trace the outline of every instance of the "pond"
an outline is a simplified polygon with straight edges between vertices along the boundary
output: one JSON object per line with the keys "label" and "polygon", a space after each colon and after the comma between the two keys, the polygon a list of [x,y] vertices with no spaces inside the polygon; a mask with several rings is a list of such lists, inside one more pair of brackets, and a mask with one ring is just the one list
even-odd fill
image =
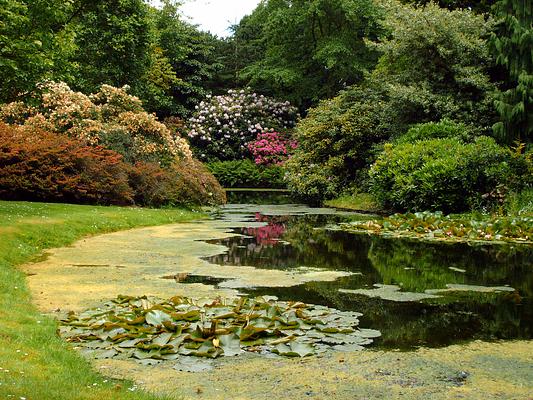
{"label": "pond", "polygon": [[[375,345],[382,348],[411,349],[420,346],[437,347],[472,339],[531,339],[533,335],[533,276],[532,271],[533,249],[529,246],[503,245],[479,245],[430,243],[411,240],[381,238],[335,230],[335,224],[355,218],[367,218],[362,215],[333,212],[298,212],[298,206],[227,205],[215,218],[221,220],[241,219],[239,226],[231,231],[237,236],[207,242],[227,247],[227,252],[203,258],[209,262],[219,266],[222,271],[230,266],[249,266],[264,270],[305,271],[337,271],[345,273],[331,282],[312,281],[289,287],[240,287],[241,292],[253,295],[274,295],[283,300],[318,304],[342,310],[362,312],[361,327],[381,330],[382,336]],[[181,283],[221,284],[226,280],[193,274],[186,277]],[[243,219],[251,222],[249,227],[242,223]]]}
{"label": "pond", "polygon": [[[355,398],[425,398],[514,399],[531,397],[533,343],[532,339],[532,246],[476,246],[426,243],[343,232],[335,229],[339,222],[372,217],[352,213],[287,204],[229,204],[210,219],[124,231],[86,238],[71,246],[50,251],[47,258],[23,267],[36,305],[42,311],[62,319],[60,334],[93,362],[96,369],[113,378],[133,380],[141,387],[159,394],[179,393],[186,398],[197,397],[201,387],[202,398],[219,400],[231,393],[237,398],[324,398],[341,400]],[[239,331],[240,351],[236,339],[224,334],[227,327],[211,323],[208,318],[230,304],[243,304],[236,313],[249,316],[244,300],[234,299],[239,293],[254,296],[278,296],[277,307],[285,301],[307,302],[288,305],[298,318],[308,318],[299,331],[290,329],[293,319],[280,319],[266,307],[251,326]],[[240,335],[263,331],[265,312],[270,319],[285,326],[273,337],[265,331],[263,346]],[[215,339],[202,342],[199,348],[190,347],[199,326],[219,333],[216,347]],[[191,325],[181,322],[185,335],[159,311],[179,308],[169,314],[174,321],[203,316]],[[98,318],[98,324],[120,320],[121,326],[110,325],[114,333],[93,325],[92,318]],[[210,343],[225,354],[216,359],[191,356],[209,354]],[[125,315],[133,330],[125,339],[116,329],[124,329]],[[131,311],[145,315],[145,324],[139,327]],[[311,354],[310,340],[316,355],[288,358],[289,351],[300,356]],[[335,333],[329,321],[337,321],[342,332]],[[82,326],[97,331],[87,337]],[[318,313],[327,324],[313,321]],[[275,342],[293,337],[288,344]],[[161,331],[158,320],[170,331]],[[350,323],[351,334],[343,334]],[[331,307],[324,318],[325,307]]]}

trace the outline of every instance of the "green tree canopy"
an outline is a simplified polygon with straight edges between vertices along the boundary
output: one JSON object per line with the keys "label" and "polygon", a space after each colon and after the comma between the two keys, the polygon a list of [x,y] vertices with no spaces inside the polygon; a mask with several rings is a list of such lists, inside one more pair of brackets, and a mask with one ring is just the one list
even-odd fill
{"label": "green tree canopy", "polygon": [[142,0],[109,0],[96,2],[92,7],[87,8],[77,20],[75,24],[77,50],[74,59],[78,66],[77,76],[72,85],[86,93],[96,92],[103,83],[118,87],[129,84],[135,94],[139,94],[139,86],[147,72],[150,64],[151,29],[148,14],[149,6]]}
{"label": "green tree canopy", "polygon": [[373,45],[381,55],[376,69],[361,82],[343,91],[335,98],[324,101],[310,110],[307,116],[297,125],[296,138],[300,145],[292,159],[288,162],[288,186],[302,197],[316,201],[338,196],[341,191],[365,184],[366,172],[375,159],[380,145],[385,141],[402,135],[414,124],[431,121],[438,121],[443,118],[464,124],[466,130],[473,133],[489,132],[496,117],[492,104],[496,86],[490,82],[488,70],[492,63],[486,39],[493,23],[467,10],[449,10],[430,4],[422,8],[401,5],[395,1],[382,0],[388,14],[383,23],[383,30],[389,32]]}
{"label": "green tree canopy", "polygon": [[217,62],[215,53],[216,39],[208,33],[202,32],[192,25],[183,21],[179,13],[179,4],[166,0],[161,8],[152,8],[151,15],[155,30],[155,45],[162,50],[162,54],[168,61],[174,73],[178,79],[173,81],[166,92],[171,96],[170,102],[157,110],[161,116],[176,115],[186,116],[200,100],[210,93],[209,87],[216,70],[219,66]]}
{"label": "green tree canopy", "polygon": [[44,1],[30,0],[0,0],[0,102],[9,102],[33,89],[36,82],[49,78],[60,79],[68,79],[72,66],[69,62],[69,57],[73,50],[72,42],[73,34],[68,24],[73,15],[80,6],[81,2],[68,2],[57,0]]}
{"label": "green tree canopy", "polygon": [[446,118],[477,126],[489,134],[496,117],[493,107],[493,94],[497,88],[490,78],[489,73],[494,64],[489,48],[488,39],[495,23],[468,10],[448,10],[431,3],[423,7],[401,6],[397,1],[386,1],[387,17],[384,21],[384,26],[390,33],[374,45],[381,54],[374,76],[388,83],[392,103],[391,112],[395,114],[396,123],[400,130],[408,124],[430,121],[435,121]]}
{"label": "green tree canopy", "polygon": [[[478,13],[489,13],[493,5],[495,4],[497,0],[440,0],[436,1],[439,6],[450,9],[466,9],[471,10]],[[401,0],[404,4],[425,5],[436,0]]]}
{"label": "green tree canopy", "polygon": [[[372,0],[263,0],[251,16],[246,18],[236,27],[234,43],[238,61],[236,65],[240,81],[260,92],[276,97],[289,99],[293,104],[305,107],[317,102],[321,98],[331,97],[344,87],[360,81],[366,71],[373,67],[377,58],[376,52],[368,49],[364,39],[375,39],[379,31],[378,20],[380,13]],[[244,67],[240,63],[248,63]]]}

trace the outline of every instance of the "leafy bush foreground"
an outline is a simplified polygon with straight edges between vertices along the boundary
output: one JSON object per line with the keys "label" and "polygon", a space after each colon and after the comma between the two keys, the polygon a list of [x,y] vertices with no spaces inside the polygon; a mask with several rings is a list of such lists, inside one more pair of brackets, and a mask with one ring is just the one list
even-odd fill
{"label": "leafy bush foreground", "polygon": [[525,156],[515,155],[507,149],[498,145],[491,137],[479,137],[472,143],[464,143],[457,139],[434,139],[396,145],[386,145],[385,150],[370,170],[371,186],[372,193],[384,208],[405,211],[438,210],[445,212],[461,212],[474,209],[492,208],[503,203],[505,193],[510,189],[517,189],[527,184],[527,176],[531,177],[531,164]]}

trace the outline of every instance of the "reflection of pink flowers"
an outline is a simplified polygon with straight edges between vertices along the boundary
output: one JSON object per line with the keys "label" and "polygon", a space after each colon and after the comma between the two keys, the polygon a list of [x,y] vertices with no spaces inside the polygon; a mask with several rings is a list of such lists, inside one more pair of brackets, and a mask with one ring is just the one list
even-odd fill
{"label": "reflection of pink flowers", "polygon": [[279,165],[288,159],[292,150],[296,149],[298,143],[294,140],[291,140],[278,132],[259,133],[255,141],[248,143],[247,147],[254,157],[255,163],[259,165],[273,165],[271,164]]}
{"label": "reflection of pink flowers", "polygon": [[257,212],[255,216],[256,221],[261,222],[266,222],[269,224],[267,226],[256,228],[246,228],[245,233],[250,236],[253,236],[256,240],[257,244],[262,245],[274,245],[278,243],[278,239],[284,234],[286,228],[285,225],[285,221],[279,217],[273,217],[265,216]]}

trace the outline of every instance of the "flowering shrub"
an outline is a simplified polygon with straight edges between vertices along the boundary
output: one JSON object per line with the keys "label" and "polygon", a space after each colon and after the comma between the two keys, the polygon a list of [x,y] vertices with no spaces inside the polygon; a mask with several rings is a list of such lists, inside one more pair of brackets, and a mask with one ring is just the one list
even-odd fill
{"label": "flowering shrub", "polygon": [[79,141],[58,134],[31,129],[27,127],[15,127],[0,123],[0,198],[10,200],[54,201],[88,204],[107,204],[125,205],[133,203],[133,193],[128,183],[129,166],[122,161],[122,156],[113,151],[97,146],[88,146]]}
{"label": "flowering shrub", "polygon": [[79,92],[73,92],[66,83],[49,82],[40,86],[42,93],[40,101],[41,105],[37,108],[26,107],[21,103],[11,103],[0,107],[0,119],[8,123],[15,123],[57,133],[62,133],[91,145],[100,145],[119,152],[129,162],[143,161],[169,164],[175,159],[188,158],[192,156],[188,145],[184,139],[172,135],[169,129],[157,120],[156,116],[143,111],[141,100],[127,93],[128,87],[118,88],[103,84],[100,91],[88,96]]}
{"label": "flowering shrub", "polygon": [[279,102],[273,99],[245,90],[230,90],[226,95],[211,97],[199,104],[193,116],[189,121],[188,136],[196,154],[201,160],[230,160],[246,158],[249,154],[247,144],[255,139],[258,133],[289,129],[295,126],[298,111],[287,102]]}
{"label": "flowering shrub", "polygon": [[247,144],[248,149],[254,158],[255,163],[258,165],[281,165],[284,161],[288,159],[291,151],[297,149],[297,142],[286,137],[283,134],[276,132],[259,133],[256,140]]}

